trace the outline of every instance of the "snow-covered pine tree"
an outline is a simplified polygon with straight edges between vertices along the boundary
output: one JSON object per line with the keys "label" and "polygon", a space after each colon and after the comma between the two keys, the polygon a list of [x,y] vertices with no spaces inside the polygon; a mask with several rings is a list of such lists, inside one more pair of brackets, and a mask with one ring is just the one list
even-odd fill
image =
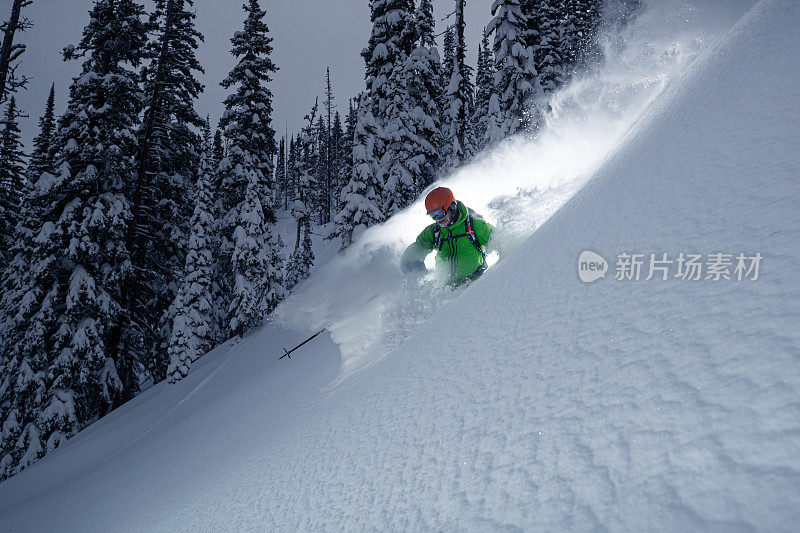
{"label": "snow-covered pine tree", "polygon": [[566,36],[564,24],[567,19],[563,10],[563,3],[559,0],[526,0],[523,4],[523,11],[527,13],[527,33],[526,37],[528,49],[532,51],[535,66],[541,91],[533,108],[529,110],[528,128],[535,131],[541,124],[544,116],[549,110],[548,102],[551,95],[566,82],[569,68],[564,54],[566,48],[564,40]]}
{"label": "snow-covered pine tree", "polygon": [[120,285],[130,268],[130,256],[124,244],[131,217],[130,202],[125,193],[135,172],[136,132],[143,99],[134,69],[140,64],[146,37],[142,6],[130,0],[96,0],[79,46],[65,49],[65,58],[85,57],[81,74],[73,80],[67,110],[59,124],[59,143],[64,146],[64,163],[57,178],[44,173],[35,186],[36,203],[42,206],[39,228],[35,230],[30,259],[30,275],[20,308],[24,316],[13,324],[21,339],[16,344],[13,389],[5,391],[2,403],[10,402],[4,425],[12,419],[16,440],[4,435],[2,452],[3,475],[14,474],[132,395],[136,384],[121,379],[117,371],[133,365],[124,353],[116,361],[107,355],[112,330],[120,315]]}
{"label": "snow-covered pine tree", "polygon": [[357,98],[350,98],[348,104],[348,112],[345,118],[345,129],[343,141],[343,146],[341,150],[341,157],[342,165],[340,171],[340,190],[348,183],[353,170],[353,149],[358,118],[358,102]]}
{"label": "snow-covered pine tree", "polygon": [[131,195],[134,219],[127,237],[134,274],[126,279],[123,288],[123,303],[127,320],[116,334],[120,340],[111,351],[132,352],[145,366],[146,374],[137,378],[159,381],[165,378],[169,361],[166,353],[173,318],[168,312],[175,297],[185,259],[185,245],[191,211],[186,201],[197,173],[199,137],[195,130],[202,128],[203,121],[195,110],[195,102],[203,87],[195,77],[203,72],[196,56],[196,50],[203,37],[195,28],[195,13],[191,10],[194,0],[156,0],[148,25],[152,38],[145,51],[149,62],[142,71],[146,100],[143,123],[139,133],[139,147],[136,178]]}
{"label": "snow-covered pine tree", "polygon": [[313,209],[314,197],[318,190],[318,181],[315,173],[318,169],[320,157],[316,152],[321,126],[317,117],[318,103],[316,100],[309,114],[304,117],[306,124],[295,142],[294,171],[297,180],[295,190],[295,195],[291,208],[291,213],[296,222],[296,236],[294,248],[286,269],[286,287],[290,290],[298,283],[307,277],[313,260],[313,254],[306,258],[301,248],[303,231],[310,243],[311,219]]}
{"label": "snow-covered pine tree", "polygon": [[495,0],[491,9],[493,17],[487,28],[487,33],[494,35],[493,49],[495,62],[495,71],[494,84],[497,97],[490,97],[490,110],[487,136],[491,142],[497,142],[526,128],[528,124],[528,113],[542,92],[534,62],[533,51],[529,48],[527,40],[529,15],[521,9],[521,0]]}
{"label": "snow-covered pine tree", "polygon": [[445,102],[442,119],[442,132],[444,139],[442,146],[442,156],[446,168],[453,168],[465,162],[474,155],[476,142],[472,121],[474,102],[474,87],[472,81],[472,69],[466,62],[466,45],[464,33],[465,28],[464,11],[464,0],[455,0],[455,22],[454,26],[455,38],[453,64],[450,82],[446,89]]}
{"label": "snow-covered pine tree", "polygon": [[[569,71],[584,69],[587,65],[597,63],[602,60],[602,51],[598,42],[598,30],[601,19],[602,0],[567,0],[563,2],[562,21],[563,28],[561,54]],[[628,4],[620,9],[620,19],[627,19],[636,9],[638,2],[627,0],[621,4]]]}
{"label": "snow-covered pine tree", "polygon": [[[320,190],[322,194],[321,203],[321,214],[320,225],[328,224],[332,220],[333,212],[333,204],[332,195],[335,191],[334,150],[332,137],[333,115],[335,109],[334,98],[331,82],[330,67],[326,71],[326,81],[324,107],[325,115],[324,130],[320,128],[319,137],[319,144],[321,173],[319,177],[321,186]],[[324,119],[321,115],[320,120]]]}
{"label": "snow-covered pine tree", "polygon": [[386,152],[386,134],[384,130],[390,101],[406,91],[397,84],[401,78],[394,73],[398,65],[403,65],[413,49],[417,39],[413,0],[370,0],[372,31],[367,47],[361,53],[366,65],[366,89],[359,98],[358,118],[353,151],[354,170],[349,182],[343,189],[341,197],[342,207],[336,217],[337,233],[341,236],[343,249],[350,245],[355,233],[384,220],[387,214],[383,210],[395,192],[385,190],[383,159]]}
{"label": "snow-covered pine tree", "polygon": [[299,134],[297,140],[297,157],[296,161],[297,175],[297,185],[295,201],[292,207],[292,215],[298,222],[298,230],[295,248],[300,244],[300,228],[305,218],[311,218],[318,208],[319,204],[318,198],[320,194],[319,177],[320,172],[319,163],[320,158],[318,149],[320,132],[324,128],[318,115],[318,100],[316,100],[309,113],[303,117],[306,123]]}
{"label": "snow-covered pine tree", "polygon": [[[268,27],[264,20],[266,13],[260,6],[259,0],[249,0],[243,7],[246,14],[243,31],[236,31],[231,41],[233,45],[232,53],[239,61],[222,83],[225,89],[235,88],[234,92],[225,99],[225,112],[220,122],[229,145],[229,153],[222,165],[223,172],[237,164],[242,151],[248,153],[257,172],[262,175],[260,193],[264,202],[271,198],[274,188],[273,161],[276,151],[275,132],[271,125],[273,95],[268,85],[278,68],[271,59],[273,49]],[[244,197],[247,179],[243,177],[230,200],[232,205],[240,203]],[[265,203],[265,214],[269,223],[274,223],[273,205]]]}
{"label": "snow-covered pine tree", "polygon": [[290,256],[286,277],[286,284],[287,290],[291,290],[298,284],[304,280],[307,279],[313,266],[315,259],[312,248],[310,217],[304,217],[301,222],[303,238],[300,244]]}
{"label": "snow-covered pine tree", "polygon": [[237,208],[237,225],[233,233],[233,246],[230,263],[233,280],[228,315],[229,332],[234,335],[241,335],[250,330],[261,325],[265,316],[270,313],[285,296],[285,291],[283,287],[282,262],[275,252],[278,245],[271,233],[271,225],[267,223],[259,190],[263,188],[260,175],[251,161],[247,161],[249,155],[245,154],[242,167],[249,169],[245,199]]}
{"label": "snow-covered pine tree", "polygon": [[347,185],[343,188],[340,198],[341,208],[335,219],[337,232],[341,237],[341,251],[348,247],[359,232],[382,221],[384,217],[381,208],[382,184],[378,175],[378,159],[376,155],[376,145],[378,130],[378,124],[367,101],[366,93],[362,93],[359,104],[353,147],[353,170]]}
{"label": "snow-covered pine tree", "polygon": [[300,164],[298,154],[298,140],[291,134],[289,141],[286,166],[286,174],[288,202],[288,209],[291,209],[295,198],[297,197],[297,189],[299,181],[300,169]]}
{"label": "snow-covered pine tree", "polygon": [[442,66],[435,40],[435,22],[431,0],[421,0],[415,15],[418,40],[405,68],[412,105],[419,109],[414,112],[413,131],[416,131],[419,143],[416,159],[417,196],[434,181],[440,162],[438,149],[443,142],[441,105],[444,95],[443,86],[437,81],[442,79]]}
{"label": "snow-covered pine tree", "polygon": [[212,235],[213,227],[211,188],[212,175],[214,171],[210,127],[206,124],[203,137],[202,152],[202,161],[198,178],[194,190],[194,211],[192,215],[183,278],[171,312],[174,317],[168,349],[170,360],[167,375],[170,382],[178,381],[187,375],[191,364],[210,348],[213,341],[212,272],[212,259],[209,241]]}
{"label": "snow-covered pine tree", "polygon": [[422,0],[414,18],[414,29],[417,40],[413,49],[404,62],[398,63],[389,81],[399,89],[388,100],[384,130],[385,153],[381,161],[383,168],[385,192],[384,213],[389,216],[411,204],[428,184],[433,182],[438,162],[438,147],[441,143],[441,120],[439,114],[440,88],[439,55],[435,44],[433,12],[430,0]]}
{"label": "snow-covered pine tree", "polygon": [[[50,355],[46,350],[44,333],[55,329],[56,316],[51,302],[43,301],[47,288],[44,281],[53,259],[34,261],[35,240],[42,227],[42,214],[48,190],[57,179],[45,172],[23,196],[19,221],[15,227],[14,240],[9,254],[10,262],[2,272],[0,283],[0,429],[0,480],[14,474],[22,456],[26,454],[31,462],[44,451],[40,440],[38,426],[31,422],[41,410],[48,386],[46,379]],[[47,294],[48,299],[55,293],[51,290]]]}
{"label": "snow-covered pine tree", "polygon": [[344,131],[339,144],[338,157],[337,187],[334,201],[336,208],[332,227],[325,237],[327,239],[332,239],[340,236],[341,226],[338,218],[344,207],[343,198],[343,191],[350,181],[353,175],[353,153],[355,134],[357,123],[357,105],[352,97],[348,102],[348,112],[345,118]]}
{"label": "snow-covered pine tree", "polygon": [[55,93],[54,84],[52,84],[46,104],[45,111],[39,120],[39,132],[33,142],[33,150],[31,154],[26,174],[30,183],[35,182],[44,173],[54,174],[56,172],[57,158],[57,145],[55,141],[56,127],[56,123],[54,110],[55,106]]}
{"label": "snow-covered pine tree", "polygon": [[478,50],[478,61],[476,75],[476,87],[475,104],[472,119],[478,150],[482,150],[489,143],[490,101],[494,93],[494,61],[488,38],[485,32]]}
{"label": "snow-covered pine tree", "polygon": [[[329,193],[332,217],[339,209],[339,196],[343,187],[342,176],[346,146],[342,121],[339,111],[337,110],[334,115],[333,122],[331,126],[329,143],[330,147],[331,173],[331,189]],[[326,236],[331,234],[329,230]]]}
{"label": "snow-covered pine tree", "polygon": [[[277,68],[271,59],[272,41],[264,18],[266,14],[257,0],[249,0],[243,7],[246,14],[243,31],[236,31],[231,41],[233,45],[232,53],[239,61],[222,84],[225,89],[236,88],[225,100],[225,112],[220,122],[228,143],[228,153],[219,166],[223,181],[218,202],[222,217],[219,230],[222,238],[220,249],[221,273],[226,281],[224,288],[229,314],[229,332],[240,333],[260,322],[265,313],[271,312],[283,296],[281,242],[275,230],[273,161],[276,149],[272,121],[272,93],[267,85]],[[254,276],[267,276],[257,281]],[[245,307],[237,311],[238,305]],[[256,209],[254,202],[261,207]]]}
{"label": "snow-covered pine tree", "polygon": [[215,179],[212,183],[213,191],[219,191],[222,185],[222,177],[218,170],[222,161],[226,156],[227,152],[222,133],[222,128],[218,125],[215,131],[213,143],[213,151],[214,173]]}
{"label": "snow-covered pine tree", "polygon": [[[211,251],[212,263],[211,301],[212,305],[212,321],[211,344],[215,345],[224,342],[228,335],[226,320],[227,316],[226,297],[223,289],[225,285],[223,281],[224,277],[219,259],[219,252],[221,244],[221,238],[218,231],[218,221],[221,217],[219,202],[216,201],[219,194],[222,194],[221,189],[222,178],[219,172],[220,163],[225,157],[225,148],[221,128],[217,127],[214,133],[211,152],[208,162],[210,177],[210,194],[212,203],[209,209],[214,221],[211,232],[207,237],[207,245]],[[210,124],[208,116],[206,122]]]}
{"label": "snow-covered pine tree", "polygon": [[275,165],[275,181],[278,194],[278,201],[275,208],[279,206],[284,210],[288,209],[288,188],[286,166],[286,141],[285,137],[281,137],[279,144],[277,159]]}
{"label": "snow-covered pine tree", "polygon": [[0,184],[0,268],[4,267],[9,259],[9,251],[14,240],[14,228],[19,220],[21,199],[25,193],[26,181],[24,173],[25,169],[25,159],[18,120],[22,115],[16,107],[16,100],[14,96],[9,99],[0,127]]}
{"label": "snow-covered pine tree", "polygon": [[317,220],[319,225],[326,224],[329,219],[328,212],[330,205],[329,199],[330,191],[330,177],[328,159],[329,140],[328,139],[328,130],[324,118],[321,113],[313,129],[313,140],[311,144],[310,157],[309,161],[314,177],[315,188],[313,196],[314,210],[318,215]]}
{"label": "snow-covered pine tree", "polygon": [[[441,96],[446,96],[447,92],[453,72],[455,53],[455,26],[449,25],[444,32],[443,43],[443,52],[441,66]],[[445,110],[443,106],[442,115]],[[444,99],[441,104],[444,105]]]}
{"label": "snow-covered pine tree", "polygon": [[213,146],[213,161],[217,164],[222,161],[226,155],[226,151],[223,139],[222,133],[222,129],[218,126],[214,133]]}

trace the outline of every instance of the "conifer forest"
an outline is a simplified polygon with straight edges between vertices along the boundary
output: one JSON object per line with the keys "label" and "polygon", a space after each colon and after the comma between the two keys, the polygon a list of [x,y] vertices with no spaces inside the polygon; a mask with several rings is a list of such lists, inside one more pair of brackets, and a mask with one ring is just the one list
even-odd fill
{"label": "conifer forest", "polygon": [[[26,14],[37,0],[9,0],[4,6],[0,60],[0,442],[0,481],[15,475],[94,422],[158,382],[179,382],[203,354],[229,339],[257,328],[315,266],[312,235],[331,241],[343,253],[366,228],[382,223],[417,200],[433,183],[511,135],[535,136],[549,114],[548,97],[576,75],[604,61],[597,35],[604,21],[602,0],[487,0],[476,64],[468,64],[464,0],[369,0],[371,33],[363,35],[363,84],[358,94],[333,94],[333,68],[316,74],[321,89],[294,132],[275,125],[273,82],[283,66],[275,62],[268,1],[234,2],[242,24],[229,38],[234,67],[217,83],[227,92],[215,124],[196,110],[204,67],[197,54],[206,44],[195,23],[201,6],[190,0],[94,0],[81,28],[74,28],[75,44],[58,43],[65,61],[76,62],[80,72],[67,87],[26,75],[26,47],[21,36],[38,22]],[[18,96],[37,83],[50,89],[40,109],[21,109]],[[20,117],[39,116],[32,144],[25,146]],[[275,224],[291,219],[291,239],[281,238]],[[632,18],[639,1],[617,0]]]}

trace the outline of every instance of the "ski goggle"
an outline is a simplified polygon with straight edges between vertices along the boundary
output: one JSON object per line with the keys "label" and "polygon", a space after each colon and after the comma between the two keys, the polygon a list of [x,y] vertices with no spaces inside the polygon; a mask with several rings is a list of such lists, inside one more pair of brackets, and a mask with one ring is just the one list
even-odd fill
{"label": "ski goggle", "polygon": [[438,209],[428,213],[434,220],[440,220],[445,217],[447,213],[446,209],[442,208]]}

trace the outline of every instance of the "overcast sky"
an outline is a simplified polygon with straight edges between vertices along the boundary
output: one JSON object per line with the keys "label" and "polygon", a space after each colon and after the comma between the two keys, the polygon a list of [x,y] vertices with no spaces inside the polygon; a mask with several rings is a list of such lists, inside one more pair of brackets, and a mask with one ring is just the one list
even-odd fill
{"label": "overcast sky", "polygon": [[[267,11],[266,20],[274,41],[273,59],[279,68],[271,87],[275,98],[273,125],[281,136],[287,127],[290,133],[298,130],[315,97],[323,92],[325,68],[330,65],[337,108],[343,112],[347,110],[347,100],[364,88],[363,61],[359,54],[366,45],[371,30],[368,0],[262,0],[261,5]],[[65,63],[61,61],[60,50],[69,43],[78,43],[93,0],[34,0],[32,5],[22,10],[36,26],[19,36],[28,47],[22,58],[21,71],[32,78],[28,90],[21,91],[17,97],[20,107],[30,117],[21,121],[26,152],[32,149],[32,138],[37,134],[37,121],[43,110],[51,82],[55,82],[57,113],[64,111],[70,79],[80,71],[80,61]],[[242,0],[196,0],[197,24],[206,39],[197,52],[207,74],[201,79],[206,88],[198,102],[198,110],[203,116],[210,115],[214,126],[222,110],[226,92],[218,85],[235,63],[230,53],[230,38],[243,24]],[[467,22],[468,62],[475,67],[477,48],[483,26],[489,22],[491,0],[467,0],[465,17]],[[434,0],[437,34],[447,25],[440,20],[454,9],[454,0]],[[0,0],[0,19],[8,20],[12,0]]]}

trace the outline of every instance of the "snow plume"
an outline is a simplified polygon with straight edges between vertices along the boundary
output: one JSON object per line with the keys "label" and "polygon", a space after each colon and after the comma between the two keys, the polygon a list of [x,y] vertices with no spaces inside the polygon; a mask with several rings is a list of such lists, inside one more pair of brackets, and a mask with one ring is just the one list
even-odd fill
{"label": "snow plume", "polygon": [[[725,2],[677,0],[645,3],[634,20],[625,27],[609,23],[602,42],[607,60],[592,71],[577,78],[552,96],[545,125],[534,138],[519,136],[506,140],[435,185],[451,187],[459,199],[497,226],[493,240],[501,255],[509,253],[573,195],[632,130],[645,110],[671,82],[678,79],[688,66],[753,4],[752,0]],[[443,291],[430,276],[419,279],[404,277],[399,270],[399,256],[429,222],[421,199],[386,222],[355,236],[351,248],[322,267],[274,312],[274,319],[286,327],[311,333],[327,327],[342,353],[341,379],[382,359],[401,343],[413,325],[425,320],[465,288]],[[612,3],[607,11],[612,19],[616,4]],[[431,339],[435,343],[444,343],[444,339]]]}

